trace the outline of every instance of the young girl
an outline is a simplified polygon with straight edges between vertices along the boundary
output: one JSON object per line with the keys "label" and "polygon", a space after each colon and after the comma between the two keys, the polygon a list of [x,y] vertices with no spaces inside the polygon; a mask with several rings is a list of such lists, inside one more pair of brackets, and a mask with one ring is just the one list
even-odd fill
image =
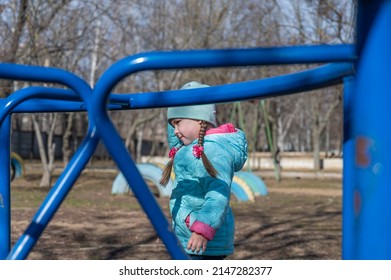
{"label": "young girl", "polygon": [[[234,218],[230,207],[231,183],[235,172],[241,170],[247,158],[247,143],[244,133],[230,124],[226,124],[216,127],[215,105],[202,105],[178,107],[169,108],[167,112],[168,122],[168,139],[171,150],[169,154],[170,160],[163,171],[161,184],[166,185],[170,178],[172,166],[175,173],[175,179],[170,201],[170,208],[172,219],[172,226],[179,240],[186,252],[193,259],[223,259],[234,252]],[[184,85],[182,89],[209,87],[197,82],[191,82]]]}

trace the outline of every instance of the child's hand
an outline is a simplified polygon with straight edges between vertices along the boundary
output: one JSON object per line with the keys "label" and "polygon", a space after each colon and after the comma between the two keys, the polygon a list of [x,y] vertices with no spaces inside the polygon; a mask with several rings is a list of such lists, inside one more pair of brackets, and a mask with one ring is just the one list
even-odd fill
{"label": "child's hand", "polygon": [[205,252],[208,240],[204,237],[201,235],[194,232],[193,232],[189,240],[186,248],[194,252],[195,250],[198,254],[199,253],[201,249]]}

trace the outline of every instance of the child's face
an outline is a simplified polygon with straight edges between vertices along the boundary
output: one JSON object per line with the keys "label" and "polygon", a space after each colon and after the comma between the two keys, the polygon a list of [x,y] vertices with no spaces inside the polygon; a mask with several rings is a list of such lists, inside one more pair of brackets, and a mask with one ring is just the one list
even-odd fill
{"label": "child's face", "polygon": [[190,119],[173,119],[171,122],[174,128],[174,132],[180,141],[181,140],[184,145],[188,145],[192,143],[194,140],[198,138],[201,125],[201,121]]}

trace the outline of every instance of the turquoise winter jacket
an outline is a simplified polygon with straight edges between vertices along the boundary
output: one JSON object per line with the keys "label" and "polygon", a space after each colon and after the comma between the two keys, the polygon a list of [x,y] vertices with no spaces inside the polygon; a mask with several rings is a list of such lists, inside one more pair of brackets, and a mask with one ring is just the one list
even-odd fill
{"label": "turquoise winter jacket", "polygon": [[[217,178],[210,177],[203,165],[202,160],[194,157],[192,152],[193,146],[197,144],[197,140],[187,146],[182,146],[177,152],[174,158],[175,179],[170,201],[170,208],[172,219],[172,226],[181,244],[188,254],[198,254],[187,249],[187,243],[193,231],[201,234],[209,240],[205,252],[200,251],[199,254],[208,255],[228,255],[234,252],[234,236],[235,230],[233,214],[229,204],[231,193],[231,183],[235,172],[240,171],[247,160],[247,143],[244,132],[234,128],[232,124],[227,124],[217,128],[208,130],[204,140],[204,151],[210,161],[218,172]],[[173,130],[169,128],[168,136],[171,147],[179,143],[172,135]]]}

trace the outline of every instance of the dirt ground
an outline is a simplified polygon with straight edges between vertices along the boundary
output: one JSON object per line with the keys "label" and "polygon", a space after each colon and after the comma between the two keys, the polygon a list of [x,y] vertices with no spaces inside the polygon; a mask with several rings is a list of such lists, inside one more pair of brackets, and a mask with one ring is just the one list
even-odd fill
{"label": "dirt ground", "polygon": [[[231,203],[234,212],[236,224],[235,243],[235,253],[227,259],[244,259],[293,260],[297,259],[314,260],[341,260],[341,179],[303,179],[298,178],[284,179],[278,183],[272,178],[264,178],[269,192],[267,196],[257,196],[255,202],[238,202],[233,196]],[[117,172],[90,172],[86,170],[80,177],[30,253],[27,259],[42,260],[96,259],[100,260],[113,259],[129,260],[134,259],[170,259],[170,256],[139,204],[136,198],[131,195],[111,195],[111,187]],[[11,197],[12,201],[11,228],[11,238],[13,245],[27,227],[36,211],[49,190],[38,187],[40,175],[27,173],[23,178],[16,179],[12,184]],[[168,197],[156,197],[157,200],[168,219]]]}

